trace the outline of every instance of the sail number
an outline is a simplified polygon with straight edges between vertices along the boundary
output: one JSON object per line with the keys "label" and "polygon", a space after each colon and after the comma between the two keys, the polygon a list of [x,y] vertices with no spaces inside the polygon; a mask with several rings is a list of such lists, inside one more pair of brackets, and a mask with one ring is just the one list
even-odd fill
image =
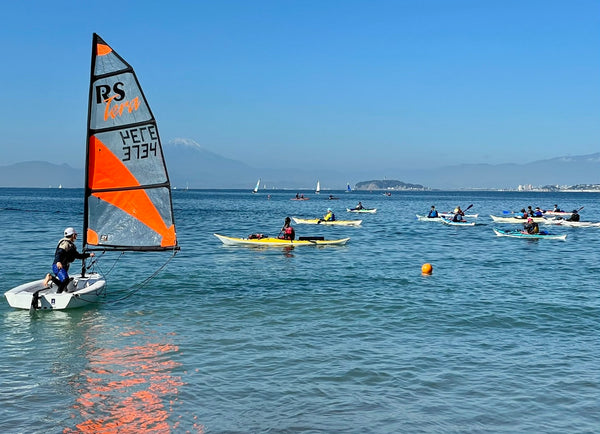
{"label": "sail number", "polygon": [[132,128],[119,132],[123,143],[123,156],[122,161],[129,161],[133,159],[143,159],[157,155],[158,141],[158,133],[155,125],[148,126],[136,128]]}

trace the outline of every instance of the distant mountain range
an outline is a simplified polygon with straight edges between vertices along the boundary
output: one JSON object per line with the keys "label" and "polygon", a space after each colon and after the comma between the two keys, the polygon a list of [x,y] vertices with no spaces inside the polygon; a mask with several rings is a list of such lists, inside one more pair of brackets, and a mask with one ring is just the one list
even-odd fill
{"label": "distant mountain range", "polygon": [[[522,164],[467,164],[419,170],[405,170],[389,168],[349,172],[337,170],[319,171],[292,167],[287,165],[276,168],[253,167],[245,163],[224,157],[204,149],[193,141],[178,139],[165,144],[164,151],[172,185],[178,188],[213,188],[252,189],[259,178],[266,189],[314,189],[318,179],[323,190],[344,190],[348,181],[353,188],[359,182],[371,179],[381,179],[384,173],[387,179],[398,179],[406,183],[422,185],[426,188],[446,190],[477,189],[515,189],[520,185],[532,185],[536,186],[551,185],[600,184],[600,153],[578,156],[561,157]],[[60,185],[66,188],[82,187],[84,176],[83,168],[74,168],[64,164],[58,165],[46,162],[30,161],[0,167],[0,187],[56,187]]]}

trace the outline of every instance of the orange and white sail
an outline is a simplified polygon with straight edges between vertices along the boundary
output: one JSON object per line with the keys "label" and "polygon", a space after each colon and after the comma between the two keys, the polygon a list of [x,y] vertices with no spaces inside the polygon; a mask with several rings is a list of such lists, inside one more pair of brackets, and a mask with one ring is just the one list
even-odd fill
{"label": "orange and white sail", "polygon": [[97,248],[123,250],[163,250],[177,248],[177,240],[172,205],[171,188],[156,121],[132,67],[95,33],[93,37],[89,96],[84,219],[84,248],[89,249]]}

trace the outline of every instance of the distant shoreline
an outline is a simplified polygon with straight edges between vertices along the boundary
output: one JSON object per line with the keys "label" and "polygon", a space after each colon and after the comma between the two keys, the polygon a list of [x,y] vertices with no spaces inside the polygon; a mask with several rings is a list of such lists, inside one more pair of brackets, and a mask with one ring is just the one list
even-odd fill
{"label": "distant shoreline", "polygon": [[[399,194],[406,193],[421,193],[428,192],[432,193],[439,192],[504,192],[527,193],[600,193],[600,186],[596,189],[571,189],[567,188],[563,189],[530,189],[526,190],[514,189],[475,188],[469,189],[450,189],[446,190],[440,189],[432,189],[428,188],[420,190],[416,189],[401,189],[397,190],[387,189],[360,189],[352,190],[349,194],[364,193],[380,193],[387,192]],[[0,186],[0,190],[47,190],[51,191],[64,190],[83,190],[83,187],[50,187]],[[197,188],[193,187],[187,188],[181,188],[173,187],[172,191],[234,191],[238,192],[251,191],[245,188],[229,188],[225,187],[213,188]],[[309,194],[314,193],[314,188],[304,187],[302,188],[282,188],[259,190],[258,195],[263,194],[270,194],[274,192],[301,192],[305,194]],[[321,190],[321,194],[324,199],[328,199],[327,195],[322,193],[328,192],[348,194],[347,190],[339,189]]]}

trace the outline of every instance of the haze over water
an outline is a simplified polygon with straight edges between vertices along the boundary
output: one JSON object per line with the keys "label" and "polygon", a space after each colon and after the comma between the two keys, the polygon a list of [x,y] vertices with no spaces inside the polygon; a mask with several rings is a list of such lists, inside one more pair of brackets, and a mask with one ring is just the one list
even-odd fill
{"label": "haze over water", "polygon": [[[0,357],[2,401],[0,427],[1,432],[243,432],[526,432],[573,433],[596,432],[600,424],[600,351],[599,228],[546,228],[555,233],[568,233],[567,241],[510,239],[494,236],[490,215],[533,205],[550,209],[555,202],[565,209],[582,208],[582,220],[600,221],[599,194],[581,193],[451,192],[394,193],[389,198],[378,192],[306,192],[309,202],[289,201],[296,191],[175,191],[173,198],[181,252],[143,289],[132,288],[168,260],[168,253],[126,254],[114,265],[114,257],[103,256],[100,272],[109,273],[107,302],[95,307],[69,311],[28,313],[0,303]],[[82,230],[83,190],[0,189],[0,247],[3,252],[2,291],[47,273],[57,241],[67,225]],[[317,217],[331,206],[339,219],[363,219],[362,227],[347,228],[295,225],[297,236],[320,235],[330,238],[352,237],[346,247],[265,249],[222,246],[212,233],[243,237],[256,232],[277,235],[286,216]],[[476,227],[456,228],[414,219],[434,205],[441,211],[470,205],[472,213],[479,213]],[[376,215],[346,213],[360,200],[365,207],[378,207]],[[421,276],[421,265],[426,262],[433,264],[433,275]],[[331,193],[340,200],[326,200]]]}

